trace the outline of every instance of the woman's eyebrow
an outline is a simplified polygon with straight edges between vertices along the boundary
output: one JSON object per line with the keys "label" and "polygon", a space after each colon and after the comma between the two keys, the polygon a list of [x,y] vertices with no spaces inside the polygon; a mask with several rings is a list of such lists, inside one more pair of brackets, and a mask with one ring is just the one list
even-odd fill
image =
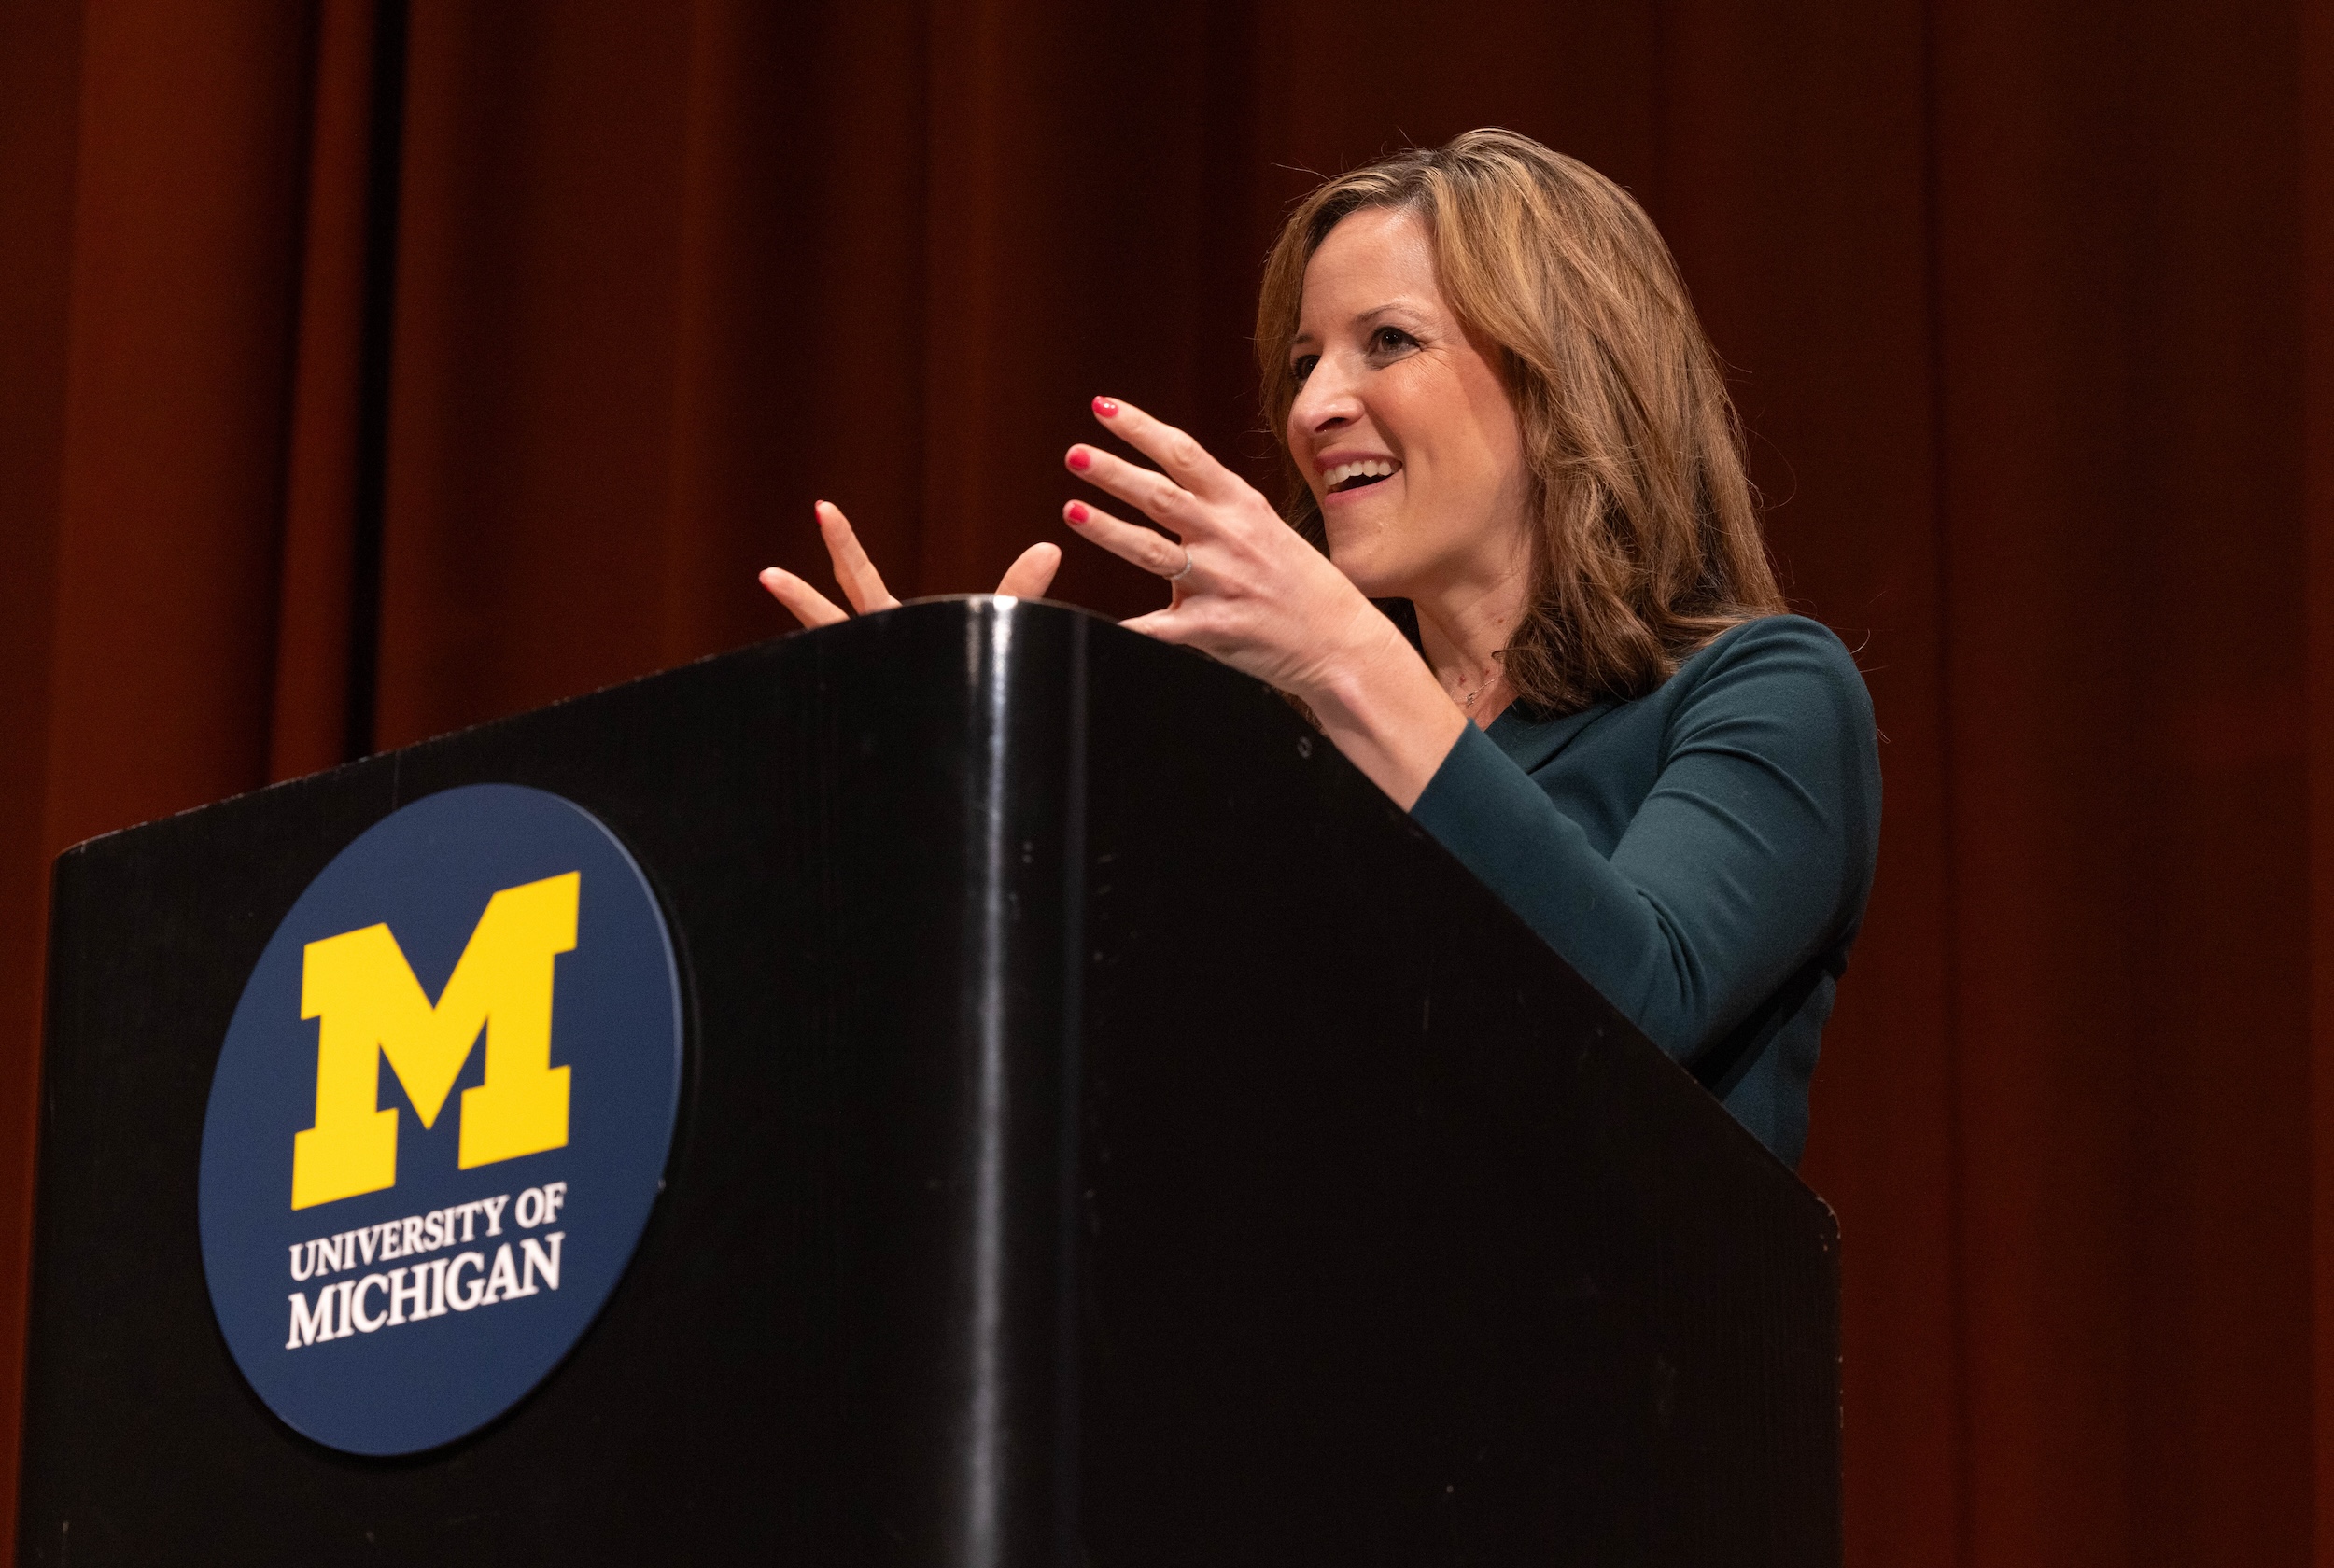
{"label": "woman's eyebrow", "polygon": [[[1387,314],[1399,313],[1416,317],[1422,316],[1426,314],[1415,302],[1404,298],[1399,298],[1358,314],[1351,318],[1351,325],[1357,327],[1366,325]],[[1288,341],[1292,349],[1315,343],[1315,334],[1309,331],[1300,331]]]}

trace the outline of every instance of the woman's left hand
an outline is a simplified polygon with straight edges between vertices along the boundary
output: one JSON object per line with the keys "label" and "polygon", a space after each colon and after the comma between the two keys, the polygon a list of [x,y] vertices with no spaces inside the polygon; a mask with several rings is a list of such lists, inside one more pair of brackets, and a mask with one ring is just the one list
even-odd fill
{"label": "woman's left hand", "polygon": [[1064,458],[1069,469],[1151,517],[1166,534],[1070,502],[1064,519],[1085,537],[1169,582],[1173,594],[1168,608],[1122,623],[1127,629],[1196,648],[1305,702],[1334,743],[1405,809],[1414,803],[1467,722],[1403,635],[1331,562],[1287,524],[1263,496],[1212,457],[1193,438],[1131,405],[1097,398],[1093,411],[1107,427],[1161,466],[1147,469],[1090,444],[1073,446]]}
{"label": "woman's left hand", "polygon": [[1341,669],[1354,658],[1380,651],[1387,635],[1400,635],[1329,559],[1288,526],[1263,495],[1213,458],[1191,436],[1129,404],[1097,398],[1093,410],[1108,428],[1160,465],[1161,471],[1137,466],[1098,447],[1077,444],[1064,457],[1072,472],[1135,507],[1166,532],[1122,521],[1076,501],[1065,506],[1064,517],[1080,534],[1168,582],[1173,595],[1167,609],[1124,622],[1123,626],[1170,642],[1188,644],[1313,705],[1329,696]]}

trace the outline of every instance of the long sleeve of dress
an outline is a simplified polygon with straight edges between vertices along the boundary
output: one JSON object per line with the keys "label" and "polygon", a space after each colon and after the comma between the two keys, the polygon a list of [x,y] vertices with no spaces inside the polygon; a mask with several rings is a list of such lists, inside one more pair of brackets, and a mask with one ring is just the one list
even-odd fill
{"label": "long sleeve of dress", "polygon": [[[1870,698],[1849,653],[1825,627],[1793,616],[1753,621],[1714,641],[1653,694],[1594,715],[1531,773],[1492,735],[1469,727],[1413,809],[1415,817],[1601,992],[1674,1057],[1693,1062],[1815,961],[1836,973],[1862,916],[1877,850],[1880,787]],[[1530,757],[1531,726],[1516,725],[1517,748]]]}

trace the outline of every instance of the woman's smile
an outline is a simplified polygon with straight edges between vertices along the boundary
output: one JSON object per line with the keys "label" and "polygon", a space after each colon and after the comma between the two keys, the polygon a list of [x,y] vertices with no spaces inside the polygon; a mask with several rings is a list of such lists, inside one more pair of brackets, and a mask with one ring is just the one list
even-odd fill
{"label": "woman's smile", "polygon": [[1357,454],[1343,449],[1320,455],[1314,460],[1324,488],[1324,503],[1349,502],[1359,497],[1364,491],[1375,491],[1400,473],[1402,466],[1399,460],[1380,454]]}

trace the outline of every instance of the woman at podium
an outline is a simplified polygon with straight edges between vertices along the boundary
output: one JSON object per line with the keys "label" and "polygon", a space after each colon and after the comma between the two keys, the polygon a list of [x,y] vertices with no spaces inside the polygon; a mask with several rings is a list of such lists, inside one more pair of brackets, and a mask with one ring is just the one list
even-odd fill
{"label": "woman at podium", "polygon": [[[1880,790],[1872,706],[1853,659],[1827,628],[1787,612],[1767,559],[1723,377],[1663,240],[1629,195],[1587,167],[1514,133],[1487,130],[1395,155],[1325,183],[1292,212],[1266,265],[1256,331],[1265,407],[1287,461],[1288,504],[1277,508],[1181,432],[1126,402],[1096,399],[1098,424],[1158,467],[1082,442],[1065,465],[1155,526],[1073,499],[1063,516],[1084,537],[1167,581],[1170,603],[1126,627],[1204,651],[1299,699],[1335,745],[1789,1164],[1801,1153],[1820,1036],[1862,917],[1877,857]],[[821,503],[820,522],[845,595],[862,612],[893,604],[838,511]],[[773,567],[764,584],[808,625],[844,616],[803,579]],[[1015,562],[999,592],[1042,595],[1061,555],[1042,543]]]}

